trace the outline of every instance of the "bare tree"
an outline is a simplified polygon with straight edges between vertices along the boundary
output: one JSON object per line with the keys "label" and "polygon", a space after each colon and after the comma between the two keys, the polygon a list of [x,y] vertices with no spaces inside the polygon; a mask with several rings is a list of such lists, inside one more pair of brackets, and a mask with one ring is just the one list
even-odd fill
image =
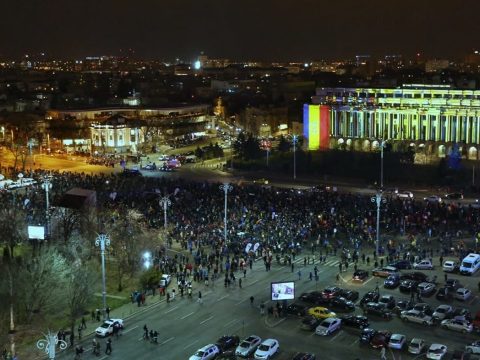
{"label": "bare tree", "polygon": [[14,203],[15,204],[4,204],[4,206],[0,207],[0,244],[4,245],[8,248],[8,252],[4,256],[11,258],[14,256],[14,248],[21,242],[27,240],[27,230],[26,217],[24,211],[19,205]]}

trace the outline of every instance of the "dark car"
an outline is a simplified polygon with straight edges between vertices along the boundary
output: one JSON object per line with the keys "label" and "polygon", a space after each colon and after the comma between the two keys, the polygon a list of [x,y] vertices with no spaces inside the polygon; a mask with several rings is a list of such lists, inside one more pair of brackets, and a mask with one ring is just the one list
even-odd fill
{"label": "dark car", "polygon": [[342,326],[345,326],[359,329],[364,330],[362,329],[368,328],[369,324],[368,318],[364,316],[358,315],[348,315],[341,318],[341,322]]}
{"label": "dark car", "polygon": [[215,356],[215,360],[236,360],[241,359],[235,355],[235,350],[228,350],[230,351],[223,352],[216,357]]}
{"label": "dark car", "polygon": [[386,319],[391,319],[392,317],[392,313],[386,309],[383,305],[378,303],[370,302],[365,305],[363,309],[365,315],[373,315]]}
{"label": "dark car", "polygon": [[444,287],[448,287],[453,289],[456,290],[463,287],[463,286],[458,279],[453,278],[449,278],[445,283]]}
{"label": "dark car", "polygon": [[392,311],[398,315],[403,311],[413,309],[414,303],[408,300],[399,300],[400,301],[397,301],[395,306]]}
{"label": "dark car", "polygon": [[454,200],[463,199],[464,197],[462,193],[454,192],[455,193],[451,193],[444,195],[444,198],[451,200]]}
{"label": "dark car", "polygon": [[380,296],[379,292],[375,291],[370,291],[365,294],[360,301],[360,306],[362,307],[368,303],[371,302],[377,302],[380,297]]}
{"label": "dark car", "polygon": [[329,304],[330,309],[335,311],[342,312],[347,312],[355,310],[355,305],[353,302],[346,299],[342,297],[336,297],[330,301],[330,306]]}
{"label": "dark car", "polygon": [[392,334],[388,331],[379,331],[370,339],[370,344],[373,348],[377,348],[388,347],[388,344],[390,340]]}
{"label": "dark car", "polygon": [[313,292],[303,293],[300,295],[299,299],[304,302],[311,305],[315,305],[319,302],[318,301],[322,299],[322,295],[321,292],[315,291],[311,291]]}
{"label": "dark car", "polygon": [[393,289],[399,286],[400,284],[400,276],[397,274],[393,275],[390,275],[384,282],[384,287],[388,289]]}
{"label": "dark car", "polygon": [[406,269],[412,269],[412,265],[410,261],[408,260],[398,260],[389,264],[388,266],[392,266],[396,268],[401,270]]}
{"label": "dark car", "polygon": [[413,309],[423,313],[427,315],[432,316],[433,312],[429,304],[425,303],[418,303],[414,305]]}
{"label": "dark car", "polygon": [[357,269],[353,274],[352,280],[355,281],[361,281],[361,282],[365,281],[368,277],[369,276],[368,271],[364,270]]}
{"label": "dark car", "polygon": [[392,310],[395,306],[396,302],[394,297],[391,295],[382,295],[378,301],[378,304],[382,305],[385,309]]}
{"label": "dark car", "polygon": [[359,293],[357,291],[345,289],[343,289],[339,292],[339,296],[351,301],[355,302],[359,297]]}
{"label": "dark car", "polygon": [[435,284],[427,282],[424,282],[417,285],[417,291],[423,296],[427,297],[431,296],[435,293],[437,289],[436,290]]}
{"label": "dark car", "polygon": [[309,308],[306,306],[298,303],[294,303],[289,305],[288,305],[286,309],[286,314],[289,315],[301,316],[305,316],[307,308]]}
{"label": "dark car", "polygon": [[376,330],[369,328],[364,328],[361,333],[359,339],[360,344],[370,344],[371,339],[374,337],[377,332]]}
{"label": "dark car", "polygon": [[131,169],[125,168],[121,174],[122,176],[127,177],[135,177],[142,176],[142,173],[137,169]]}
{"label": "dark car", "polygon": [[301,329],[310,331],[314,331],[319,324],[323,321],[322,319],[318,319],[312,316],[308,316],[304,318],[303,317],[301,324]]}
{"label": "dark car", "polygon": [[453,360],[470,360],[472,355],[469,353],[462,350],[454,350],[454,351],[451,358]]}
{"label": "dark car", "polygon": [[316,356],[314,354],[310,353],[298,353],[291,359],[294,360],[316,360]]}
{"label": "dark car", "polygon": [[217,340],[215,344],[222,352],[232,349],[237,347],[240,341],[239,337],[235,335],[224,335]]}
{"label": "dark car", "polygon": [[417,285],[418,285],[418,281],[412,280],[402,280],[400,284],[399,289],[400,291],[406,293],[410,293],[416,291]]}
{"label": "dark car", "polygon": [[428,276],[421,272],[409,272],[411,273],[406,273],[401,275],[400,278],[400,280],[413,280],[419,282],[424,282],[428,281]]}
{"label": "dark car", "polygon": [[332,299],[337,296],[342,289],[338,287],[332,286],[325,288],[322,293],[322,297],[325,299]]}
{"label": "dark car", "polygon": [[449,287],[443,287],[438,290],[436,294],[436,299],[444,301],[449,301],[453,300],[455,292],[456,291]]}
{"label": "dark car", "polygon": [[465,320],[472,321],[471,311],[465,308],[455,308],[453,312],[449,315],[449,318],[464,318]]}

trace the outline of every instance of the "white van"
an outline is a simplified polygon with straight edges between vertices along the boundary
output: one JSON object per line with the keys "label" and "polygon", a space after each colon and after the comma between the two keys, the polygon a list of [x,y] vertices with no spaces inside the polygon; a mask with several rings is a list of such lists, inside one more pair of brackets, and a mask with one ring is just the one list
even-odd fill
{"label": "white van", "polygon": [[460,273],[464,275],[471,275],[475,273],[480,267],[480,254],[470,253],[463,259],[460,268]]}

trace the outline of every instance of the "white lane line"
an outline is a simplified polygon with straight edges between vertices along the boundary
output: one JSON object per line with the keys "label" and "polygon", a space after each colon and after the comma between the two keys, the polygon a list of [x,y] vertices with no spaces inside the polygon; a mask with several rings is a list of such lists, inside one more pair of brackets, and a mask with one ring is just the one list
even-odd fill
{"label": "white lane line", "polygon": [[182,320],[194,314],[194,312],[192,312],[182,317],[181,318]]}
{"label": "white lane line", "polygon": [[106,355],[101,358],[99,359],[102,360],[106,359],[110,356]]}
{"label": "white lane line", "polygon": [[196,340],[191,343],[187,345],[183,348],[184,350],[192,346],[199,341],[197,340]]}
{"label": "white lane line", "polygon": [[218,302],[230,296],[228,295],[224,295],[224,296],[216,300],[216,302]]}
{"label": "white lane line", "polygon": [[359,340],[360,339],[356,339],[354,342],[349,345],[351,347],[357,344],[358,344]]}
{"label": "white lane line", "polygon": [[175,306],[173,307],[164,313],[167,314],[177,309],[178,307],[179,306]]}
{"label": "white lane line", "polygon": [[162,345],[163,345],[172,340],[176,338],[172,337],[166,340],[159,344]]}
{"label": "white lane line", "polygon": [[338,331],[336,335],[329,340],[331,342],[335,340],[340,334],[342,332]]}
{"label": "white lane line", "polygon": [[139,327],[140,326],[136,326],[131,328],[130,328],[127,330],[122,332],[122,334],[126,334],[135,329]]}
{"label": "white lane line", "polygon": [[367,283],[374,279],[374,277],[370,277],[369,279],[363,282],[362,286],[366,285]]}
{"label": "white lane line", "polygon": [[203,324],[208,321],[212,319],[213,319],[214,316],[210,316],[210,317],[200,322],[200,324]]}
{"label": "white lane line", "polygon": [[260,281],[258,279],[248,285],[249,286],[256,284],[256,283]]}
{"label": "white lane line", "polygon": [[235,324],[238,320],[239,322],[239,319],[235,319],[231,321],[224,325],[223,327],[233,326],[233,324]]}
{"label": "white lane line", "polygon": [[235,305],[239,305],[244,302],[248,300],[247,298],[243,300],[235,304]]}

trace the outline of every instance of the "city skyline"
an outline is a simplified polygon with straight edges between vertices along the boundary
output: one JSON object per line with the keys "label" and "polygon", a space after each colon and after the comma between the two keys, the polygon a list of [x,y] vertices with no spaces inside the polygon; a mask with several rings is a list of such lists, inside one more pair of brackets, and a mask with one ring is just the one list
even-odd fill
{"label": "city skyline", "polygon": [[209,0],[198,2],[184,0],[172,2],[143,0],[139,2],[105,0],[100,4],[89,0],[78,3],[50,0],[34,3],[25,1],[11,2],[0,6],[4,14],[9,14],[0,25],[0,56],[15,57],[23,54],[44,52],[53,57],[82,57],[90,55],[121,55],[120,49],[133,49],[137,57],[146,58],[191,60],[202,51],[212,57],[223,57],[241,60],[258,59],[267,61],[306,60],[345,57],[366,53],[374,56],[400,53],[408,56],[418,53],[432,57],[460,57],[476,48],[476,37],[480,26],[474,17],[480,9],[480,3],[470,1],[462,2],[462,6],[442,0],[417,2],[409,0],[394,4],[385,4],[376,0],[363,4],[348,0],[338,3],[322,3],[310,0],[288,1],[242,1],[241,5],[231,1]]}

